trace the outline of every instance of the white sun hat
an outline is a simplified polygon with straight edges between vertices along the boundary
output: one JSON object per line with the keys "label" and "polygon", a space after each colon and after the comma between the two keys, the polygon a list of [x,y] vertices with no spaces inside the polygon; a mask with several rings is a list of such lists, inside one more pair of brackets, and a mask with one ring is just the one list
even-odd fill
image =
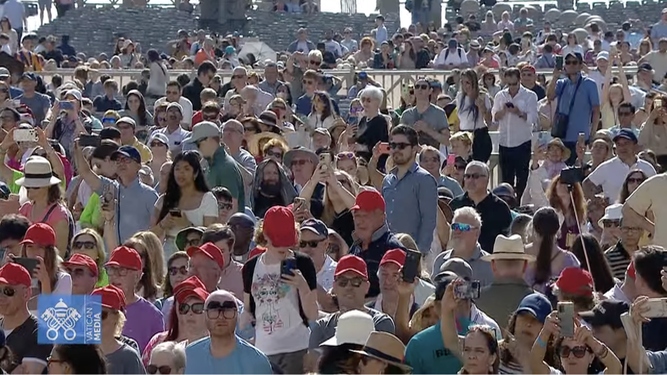
{"label": "white sun hat", "polygon": [[373,320],[371,316],[363,311],[353,310],[340,315],[336,328],[335,335],[321,344],[320,346],[338,346],[344,344],[355,344],[363,346],[375,329]]}
{"label": "white sun hat", "polygon": [[39,156],[31,156],[27,161],[24,168],[24,177],[17,179],[15,184],[28,188],[35,188],[51,186],[59,183],[62,181],[53,175],[53,171],[50,163],[46,158]]}

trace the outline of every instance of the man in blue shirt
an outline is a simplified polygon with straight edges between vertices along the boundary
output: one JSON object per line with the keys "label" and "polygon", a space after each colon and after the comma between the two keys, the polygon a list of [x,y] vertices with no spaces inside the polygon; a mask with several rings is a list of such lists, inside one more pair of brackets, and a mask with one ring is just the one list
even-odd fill
{"label": "man in blue shirt", "polygon": [[[600,104],[597,87],[595,81],[581,74],[582,62],[582,56],[577,53],[568,53],[564,58],[565,77],[557,80],[552,79],[547,89],[547,97],[550,102],[558,98],[557,112],[567,117],[568,122],[565,136],[563,140],[565,146],[569,148],[571,152],[570,158],[566,163],[571,166],[576,160],[576,145],[579,134],[583,133],[587,141],[597,130],[600,117]],[[554,70],[553,77],[560,77],[562,73],[557,66]]]}
{"label": "man in blue shirt", "polygon": [[416,154],[421,148],[418,143],[418,136],[416,130],[403,124],[392,129],[390,140],[390,154],[395,166],[384,178],[382,184],[382,193],[386,203],[387,221],[391,230],[396,233],[407,233],[411,235],[418,245],[419,251],[425,254],[429,253],[436,224],[437,208],[437,183],[431,174],[416,163]]}
{"label": "man in blue shirt", "polygon": [[385,20],[383,16],[382,15],[378,15],[375,19],[376,29],[372,30],[375,32],[375,41],[376,46],[380,45],[383,42],[388,40],[388,32],[385,26],[384,25]]}
{"label": "man in blue shirt", "polygon": [[663,8],[661,14],[661,20],[655,24],[651,28],[651,39],[654,45],[653,48],[657,50],[660,39],[667,37],[667,8]]}
{"label": "man in blue shirt", "polygon": [[186,361],[185,374],[273,374],[271,364],[266,356],[259,350],[252,345],[235,335],[235,331],[238,314],[238,307],[235,296],[228,292],[221,289],[210,294],[205,303],[206,323],[210,336],[194,342],[186,348]]}

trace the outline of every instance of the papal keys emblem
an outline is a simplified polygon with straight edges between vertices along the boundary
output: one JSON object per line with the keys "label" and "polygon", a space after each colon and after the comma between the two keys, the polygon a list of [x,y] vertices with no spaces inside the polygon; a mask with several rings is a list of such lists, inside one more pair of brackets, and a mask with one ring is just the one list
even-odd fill
{"label": "papal keys emblem", "polygon": [[70,341],[76,338],[76,334],[75,327],[76,323],[81,317],[80,313],[75,308],[71,308],[60,299],[56,305],[45,310],[41,315],[41,319],[45,321],[48,329],[46,335],[49,340],[54,341],[59,337],[60,330],[63,329],[63,336],[66,340]]}

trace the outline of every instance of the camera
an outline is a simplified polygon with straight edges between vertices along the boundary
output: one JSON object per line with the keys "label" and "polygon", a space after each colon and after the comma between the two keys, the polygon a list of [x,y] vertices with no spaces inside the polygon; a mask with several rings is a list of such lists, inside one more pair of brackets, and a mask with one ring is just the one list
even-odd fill
{"label": "camera", "polygon": [[583,182],[584,176],[583,169],[579,167],[570,167],[563,169],[560,173],[560,182],[564,184],[572,186],[572,185]]}

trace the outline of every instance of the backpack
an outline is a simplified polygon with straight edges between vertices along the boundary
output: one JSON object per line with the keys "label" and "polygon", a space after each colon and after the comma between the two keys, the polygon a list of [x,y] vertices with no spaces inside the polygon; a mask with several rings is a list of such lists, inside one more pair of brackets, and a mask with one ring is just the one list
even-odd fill
{"label": "backpack", "polygon": [[[462,59],[462,49],[458,47],[457,46],[457,50],[459,58],[460,59]],[[449,55],[450,50],[448,47],[445,52],[445,56],[444,61],[446,61]]]}

